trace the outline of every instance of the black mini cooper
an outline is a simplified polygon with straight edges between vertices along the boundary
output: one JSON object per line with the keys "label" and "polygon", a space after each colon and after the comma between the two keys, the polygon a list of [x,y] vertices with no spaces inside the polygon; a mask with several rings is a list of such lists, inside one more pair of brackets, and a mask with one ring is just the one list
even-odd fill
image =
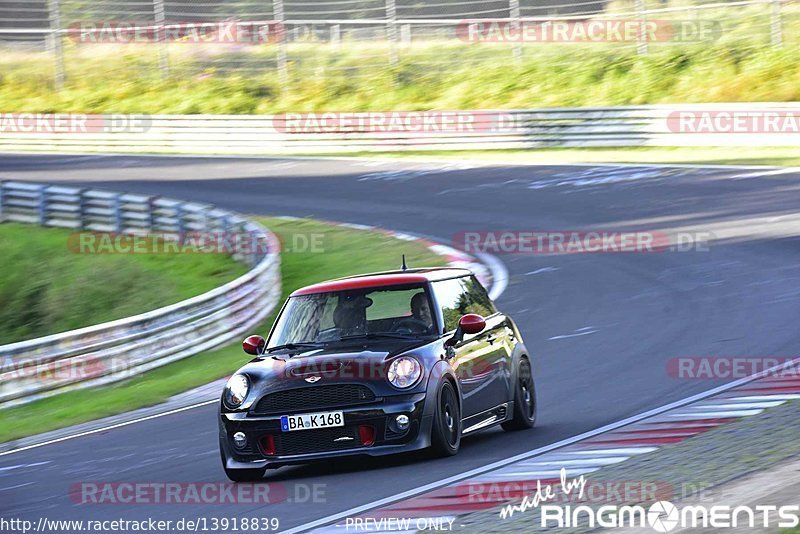
{"label": "black mini cooper", "polygon": [[461,436],[500,423],[506,431],[533,427],[536,417],[536,399],[530,356],[512,319],[497,310],[484,288],[468,269],[434,268],[388,272],[350,277],[317,284],[295,291],[284,305],[267,339],[250,335],[243,343],[245,352],[257,356],[229,379],[222,394],[219,420],[221,457],[226,474],[233,481],[258,480],[268,468],[347,455],[386,455],[431,447],[435,455],[452,455],[458,452]]}

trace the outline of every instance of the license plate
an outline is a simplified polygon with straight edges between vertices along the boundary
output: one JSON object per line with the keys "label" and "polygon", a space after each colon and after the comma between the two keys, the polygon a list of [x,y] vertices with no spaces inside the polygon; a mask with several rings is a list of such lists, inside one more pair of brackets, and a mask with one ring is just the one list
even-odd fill
{"label": "license plate", "polygon": [[281,430],[284,432],[335,427],[340,427],[344,426],[344,421],[343,412],[340,411],[336,412],[329,412],[298,415],[287,415],[281,416]]}

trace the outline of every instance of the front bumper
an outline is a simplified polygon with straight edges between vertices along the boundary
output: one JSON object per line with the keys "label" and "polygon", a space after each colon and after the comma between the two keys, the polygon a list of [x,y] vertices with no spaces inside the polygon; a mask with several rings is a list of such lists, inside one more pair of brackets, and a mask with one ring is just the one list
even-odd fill
{"label": "front bumper", "polygon": [[[419,450],[429,446],[433,416],[431,412],[425,412],[426,393],[390,396],[377,399],[374,403],[348,408],[317,409],[312,412],[343,411],[345,427],[325,429],[282,432],[280,426],[280,415],[256,416],[246,412],[220,413],[219,418],[219,438],[223,461],[228,469],[254,469],[304,463],[334,457],[357,455],[379,456]],[[374,427],[374,443],[365,446],[361,443],[357,428],[363,425]],[[399,434],[390,423],[399,414],[409,415],[410,423],[408,430]],[[266,454],[262,441],[267,434],[273,436],[276,454]],[[233,434],[243,432],[247,437],[247,445],[242,448],[234,447]],[[290,414],[295,415],[308,412],[299,411]]]}

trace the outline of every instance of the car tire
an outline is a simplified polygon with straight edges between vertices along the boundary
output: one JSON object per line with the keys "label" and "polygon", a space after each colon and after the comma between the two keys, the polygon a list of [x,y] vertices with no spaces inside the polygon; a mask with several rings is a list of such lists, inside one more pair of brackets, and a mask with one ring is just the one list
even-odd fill
{"label": "car tire", "polygon": [[439,387],[437,394],[437,401],[431,433],[431,447],[433,455],[437,457],[454,456],[460,448],[461,434],[461,416],[457,393],[451,382],[444,380]]}
{"label": "car tire", "polygon": [[515,389],[513,415],[512,419],[502,423],[501,425],[504,430],[509,431],[523,430],[531,428],[535,425],[537,414],[537,404],[535,386],[531,366],[527,358],[524,357],[519,360]]}

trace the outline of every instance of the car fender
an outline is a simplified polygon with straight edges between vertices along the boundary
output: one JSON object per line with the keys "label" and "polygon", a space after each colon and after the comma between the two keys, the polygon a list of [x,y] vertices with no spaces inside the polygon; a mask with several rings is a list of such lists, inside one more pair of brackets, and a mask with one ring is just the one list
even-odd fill
{"label": "car fender", "polygon": [[438,360],[432,367],[429,375],[426,393],[426,400],[423,415],[424,417],[433,416],[437,405],[437,401],[438,388],[442,381],[449,378],[455,385],[459,402],[459,406],[462,402],[462,395],[461,386],[447,360]]}

